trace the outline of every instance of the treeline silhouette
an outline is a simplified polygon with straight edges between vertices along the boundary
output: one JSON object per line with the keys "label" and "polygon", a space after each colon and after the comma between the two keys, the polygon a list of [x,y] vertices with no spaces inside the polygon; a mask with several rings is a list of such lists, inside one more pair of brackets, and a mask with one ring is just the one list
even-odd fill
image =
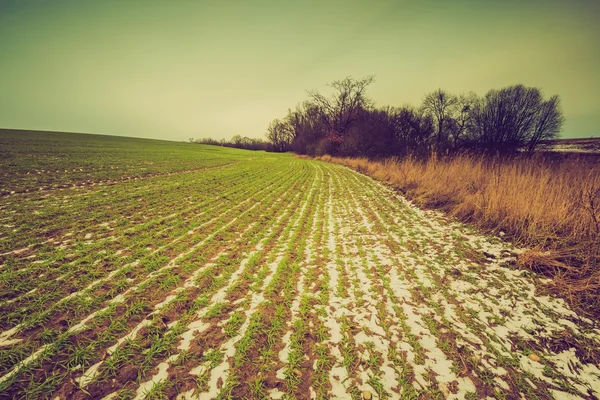
{"label": "treeline silhouette", "polygon": [[540,89],[519,84],[487,92],[482,98],[473,93],[455,95],[440,89],[425,95],[420,106],[405,105],[401,107],[376,107],[366,95],[366,89],[374,80],[373,75],[362,79],[347,78],[331,83],[332,93],[328,97],[316,91],[308,91],[309,99],[288,112],[283,118],[272,121],[266,135],[270,151],[288,151],[315,156],[326,155],[376,158],[407,155],[424,156],[434,153],[443,154],[469,151],[474,152],[502,154],[519,152],[533,152],[541,141],[556,138],[564,121],[558,95],[545,100]]}
{"label": "treeline silhouette", "polygon": [[244,149],[249,150],[266,150],[275,151],[272,145],[264,140],[260,139],[253,138],[243,137],[239,135],[235,135],[229,140],[224,139],[218,140],[210,138],[202,138],[198,139],[190,138],[189,141],[193,143],[222,146],[227,147],[232,147]]}

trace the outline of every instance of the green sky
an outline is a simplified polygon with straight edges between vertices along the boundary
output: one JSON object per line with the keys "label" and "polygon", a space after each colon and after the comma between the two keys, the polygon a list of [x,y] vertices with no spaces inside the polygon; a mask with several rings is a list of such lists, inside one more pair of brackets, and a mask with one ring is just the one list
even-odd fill
{"label": "green sky", "polygon": [[374,74],[377,79],[368,92],[378,105],[418,104],[425,93],[440,87],[456,93],[472,91],[482,95],[489,89],[518,83],[540,87],[546,95],[559,94],[567,121],[562,132],[564,137],[600,136],[600,28],[596,18],[600,15],[600,1],[407,1],[224,1],[0,0],[0,127],[87,132],[179,140],[195,137],[228,138],[236,134],[262,138],[269,122],[306,98],[306,89],[325,89],[325,83],[350,75],[356,77]]}

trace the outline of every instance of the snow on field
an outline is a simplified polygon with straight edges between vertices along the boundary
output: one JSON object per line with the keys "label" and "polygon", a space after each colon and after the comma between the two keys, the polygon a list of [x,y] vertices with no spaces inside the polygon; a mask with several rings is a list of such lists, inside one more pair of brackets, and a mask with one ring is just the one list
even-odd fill
{"label": "snow on field", "polygon": [[[477,398],[571,398],[592,399],[600,396],[600,331],[595,322],[574,314],[563,300],[540,294],[544,282],[516,266],[516,255],[522,251],[496,238],[487,237],[436,212],[420,210],[382,184],[340,166],[284,156],[226,165],[209,173],[188,171],[134,181],[137,190],[119,190],[124,181],[109,182],[103,187],[78,188],[60,197],[72,206],[73,218],[85,218],[88,203],[100,201],[94,219],[61,232],[61,226],[51,227],[57,237],[69,236],[69,243],[49,238],[43,245],[4,247],[0,272],[3,294],[0,300],[0,390],[10,397],[95,398],[328,398],[332,399]],[[52,205],[46,193],[18,193],[5,198],[7,209],[16,205],[14,196],[41,201],[40,216]],[[106,193],[108,187],[115,188],[112,199],[98,200],[93,193]],[[6,221],[9,226],[19,226],[16,215]]]}

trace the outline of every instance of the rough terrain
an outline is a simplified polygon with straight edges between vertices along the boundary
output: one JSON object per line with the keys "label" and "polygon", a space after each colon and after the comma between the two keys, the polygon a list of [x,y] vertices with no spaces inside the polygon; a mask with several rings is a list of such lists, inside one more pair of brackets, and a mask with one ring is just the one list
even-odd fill
{"label": "rough terrain", "polygon": [[[600,396],[600,331],[594,322],[577,316],[562,300],[539,294],[545,282],[516,266],[515,257],[521,251],[433,212],[419,210],[382,184],[341,166],[281,155],[220,150],[216,156],[203,146],[191,145],[198,151],[199,167],[168,168],[169,164],[160,171],[102,179],[110,164],[86,169],[19,170],[25,176],[32,174],[45,177],[30,182],[5,174],[0,211],[0,397],[69,399],[86,398],[258,398],[361,398],[366,390],[376,399],[425,398],[594,399]],[[68,179],[74,173],[87,173],[82,179]]]}

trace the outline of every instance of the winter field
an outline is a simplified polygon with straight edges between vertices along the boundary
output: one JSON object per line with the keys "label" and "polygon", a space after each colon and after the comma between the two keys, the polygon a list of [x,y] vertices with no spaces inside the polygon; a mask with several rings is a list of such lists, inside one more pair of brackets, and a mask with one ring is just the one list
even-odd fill
{"label": "winter field", "polygon": [[541,151],[562,152],[587,153],[596,154],[600,154],[600,138],[591,138],[587,139],[558,139],[541,142]]}
{"label": "winter field", "polygon": [[436,212],[419,210],[384,185],[342,166],[286,155],[190,144],[92,135],[31,133],[0,131],[0,398],[99,399],[264,399],[363,399],[488,399],[595,399],[600,397],[600,331],[593,321],[576,316],[562,300],[538,294],[545,281],[518,267],[514,258],[521,250],[492,237],[487,237]]}

